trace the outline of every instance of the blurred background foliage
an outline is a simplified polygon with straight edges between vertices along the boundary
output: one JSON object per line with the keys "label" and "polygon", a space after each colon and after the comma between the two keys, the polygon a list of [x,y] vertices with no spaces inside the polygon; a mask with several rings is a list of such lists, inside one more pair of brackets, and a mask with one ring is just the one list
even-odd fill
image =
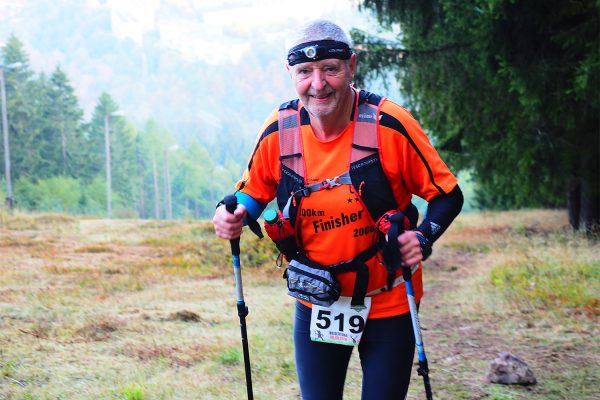
{"label": "blurred background foliage", "polygon": [[[138,42],[115,36],[109,9],[91,8],[86,3],[60,2],[52,7],[39,0],[8,15],[9,20],[30,21],[30,30],[18,32],[37,47],[29,55],[20,37],[13,33],[3,39],[1,64],[21,63],[19,67],[5,71],[12,178],[17,209],[102,215],[106,213],[105,120],[109,119],[114,217],[156,218],[211,217],[215,203],[232,188],[241,175],[263,118],[278,104],[294,95],[281,61],[285,51],[282,37],[271,32],[284,29],[285,20],[257,35],[241,27],[221,32],[224,45],[241,36],[251,45],[240,60],[223,62],[192,61],[161,44],[161,32],[148,30]],[[359,58],[356,85],[375,89],[404,104],[423,125],[448,165],[460,174],[462,190],[468,195],[465,209],[568,208],[572,227],[592,232],[599,223],[600,180],[599,167],[600,8],[597,1],[438,1],[364,0],[358,3],[361,12],[374,18],[369,30],[355,28],[351,32]],[[53,64],[40,73],[32,68],[30,57]],[[161,8],[160,19],[183,10]],[[88,101],[90,92],[101,93],[93,104]]]}

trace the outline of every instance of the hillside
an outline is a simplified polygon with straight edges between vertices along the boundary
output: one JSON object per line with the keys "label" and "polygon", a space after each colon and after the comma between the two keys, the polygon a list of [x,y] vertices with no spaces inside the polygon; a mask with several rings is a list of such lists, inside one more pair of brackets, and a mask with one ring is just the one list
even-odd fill
{"label": "hillside", "polygon": [[285,40],[291,29],[309,18],[322,17],[335,10],[337,20],[347,28],[369,26],[368,15],[359,13],[355,4],[347,0],[335,0],[312,8],[313,0],[304,5],[296,2],[250,1],[218,1],[184,2],[178,1],[116,2],[97,0],[71,1],[18,0],[0,3],[0,13],[3,17],[0,26],[0,43],[6,42],[12,33],[23,41],[34,71],[50,75],[57,65],[61,66],[73,84],[87,120],[91,114],[102,92],[110,93],[128,117],[140,128],[148,118],[153,118],[173,133],[179,144],[189,143],[191,139],[213,142],[220,136],[246,140],[248,152],[262,123],[273,108],[296,95],[284,67],[286,45]]}

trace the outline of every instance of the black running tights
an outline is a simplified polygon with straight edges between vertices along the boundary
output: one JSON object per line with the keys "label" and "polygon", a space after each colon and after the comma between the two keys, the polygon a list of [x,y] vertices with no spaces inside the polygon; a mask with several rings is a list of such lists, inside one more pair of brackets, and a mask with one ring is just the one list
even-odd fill
{"label": "black running tights", "polygon": [[[405,400],[410,380],[415,348],[415,342],[410,315],[410,312],[399,316],[375,319],[369,319],[358,348],[363,375],[362,388],[362,400]],[[342,400],[346,373],[353,347],[343,345],[315,342],[310,339],[310,323],[311,309],[296,301],[294,328],[294,339],[296,368],[303,400]]]}

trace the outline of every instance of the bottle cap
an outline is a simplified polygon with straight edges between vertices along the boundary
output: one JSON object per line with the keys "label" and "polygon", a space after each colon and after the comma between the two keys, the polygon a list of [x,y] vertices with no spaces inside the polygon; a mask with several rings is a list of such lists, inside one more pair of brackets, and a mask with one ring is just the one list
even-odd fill
{"label": "bottle cap", "polygon": [[263,216],[266,222],[271,224],[277,222],[278,218],[278,214],[275,210],[271,209],[269,209],[264,212]]}

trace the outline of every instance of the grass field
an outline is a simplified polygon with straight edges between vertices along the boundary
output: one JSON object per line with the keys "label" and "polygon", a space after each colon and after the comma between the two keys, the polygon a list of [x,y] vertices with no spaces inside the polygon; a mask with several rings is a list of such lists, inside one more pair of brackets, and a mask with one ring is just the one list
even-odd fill
{"label": "grass field", "polygon": [[[214,238],[210,222],[81,219],[62,215],[9,215],[0,211],[0,399],[114,399],[137,400],[172,399],[244,399],[246,392],[229,243]],[[568,231],[565,211],[533,211],[467,214],[460,217],[438,244],[424,267],[425,297],[421,306],[421,319],[435,399],[600,399],[600,346],[598,322],[600,311],[600,255],[598,243]],[[247,318],[255,399],[300,399],[295,377],[291,338],[293,301],[286,294],[282,271],[274,267],[275,254],[269,240],[259,241],[246,233],[242,239],[244,295],[251,312]],[[490,362],[500,351],[509,351],[527,361],[537,376],[537,386],[499,386],[485,381]],[[346,399],[360,399],[360,364],[353,356],[346,386]],[[415,372],[408,399],[424,399],[421,378]]]}

